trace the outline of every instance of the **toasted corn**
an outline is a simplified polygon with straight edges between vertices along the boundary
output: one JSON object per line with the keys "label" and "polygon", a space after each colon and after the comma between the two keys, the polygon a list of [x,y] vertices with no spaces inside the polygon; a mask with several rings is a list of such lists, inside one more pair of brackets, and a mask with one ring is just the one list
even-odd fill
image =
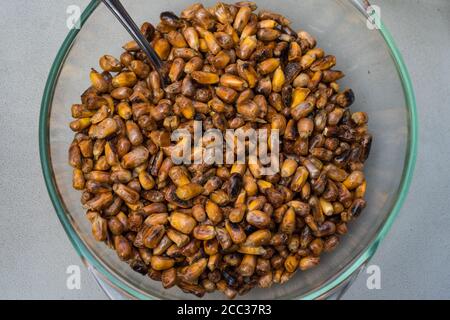
{"label": "toasted corn", "polygon": [[179,187],[183,186],[190,183],[189,177],[188,176],[186,172],[182,167],[174,166],[169,171],[169,176],[175,185]]}
{"label": "toasted corn", "polygon": [[225,227],[230,236],[231,239],[234,243],[239,244],[243,243],[246,239],[246,235],[244,231],[240,225],[235,223],[233,223],[227,220],[225,223]]}
{"label": "toasted corn", "polygon": [[310,137],[314,129],[314,121],[309,118],[303,118],[299,120],[297,124],[297,128],[299,135],[300,138],[304,139]]}
{"label": "toasted corn", "polygon": [[280,225],[280,231],[286,234],[291,234],[294,232],[296,224],[296,218],[294,209],[291,206],[285,213]]}
{"label": "toasted corn", "polygon": [[295,160],[291,159],[286,159],[283,163],[281,167],[281,176],[284,177],[288,177],[292,176],[295,172],[298,166],[298,164]]}
{"label": "toasted corn", "polygon": [[181,277],[186,281],[191,283],[199,278],[200,276],[206,268],[207,266],[207,262],[208,262],[206,258],[202,258],[190,265],[182,269],[181,273]]}
{"label": "toasted corn", "polygon": [[331,68],[336,65],[336,60],[335,56],[329,55],[313,63],[310,67],[311,71],[315,71],[314,72],[318,71],[322,71],[327,70]]}
{"label": "toasted corn", "polygon": [[262,229],[257,231],[256,231],[249,235],[246,240],[245,242],[245,246],[256,247],[269,244],[270,241],[272,236],[271,232],[267,229]]}
{"label": "toasted corn", "polygon": [[142,144],[143,142],[143,137],[140,129],[136,123],[134,121],[128,120],[126,123],[126,131],[128,139],[133,146],[138,146]]}
{"label": "toasted corn", "polygon": [[259,114],[260,110],[257,104],[251,100],[237,105],[237,112],[246,118],[250,119],[254,119],[257,118],[258,114]]}
{"label": "toasted corn", "polygon": [[100,67],[105,71],[110,72],[119,72],[121,71],[123,67],[120,61],[110,55],[105,55],[100,58],[99,63]]}
{"label": "toasted corn", "polygon": [[[254,286],[269,287],[274,283],[283,284],[293,277],[297,269],[306,270],[318,264],[322,253],[332,251],[339,243],[339,236],[347,233],[347,223],[360,214],[366,205],[365,196],[367,185],[363,172],[373,137],[368,131],[368,115],[363,112],[351,112],[348,107],[356,100],[352,89],[341,90],[336,81],[344,76],[343,71],[333,70],[337,59],[316,46],[316,40],[305,31],[294,32],[286,18],[279,14],[263,10],[256,13],[256,4],[248,0],[232,4],[219,3],[209,8],[197,3],[183,11],[180,17],[171,12],[163,12],[156,27],[146,21],[139,29],[166,65],[161,71],[155,71],[135,40],[126,43],[119,60],[107,54],[98,60],[102,71],[90,70],[90,86],[81,96],[81,103],[70,106],[74,121],[69,125],[76,135],[69,149],[69,163],[72,167],[73,188],[83,191],[80,201],[86,209],[95,239],[107,243],[134,270],[162,282],[165,289],[178,285],[183,291],[201,296],[217,289],[230,298],[246,293]],[[231,165],[199,164],[173,165],[172,156],[176,146],[188,146],[189,138],[171,142],[171,133],[180,128],[194,134],[194,122],[201,120],[204,130],[217,129],[224,132],[228,129],[279,131],[281,172],[264,176],[264,164],[248,156],[244,162]],[[214,141],[203,139],[201,146],[194,146],[191,161]],[[269,150],[273,151],[273,138],[268,138]]]}
{"label": "toasted corn", "polygon": [[[237,71],[240,77],[245,80],[248,84],[249,89],[250,88],[254,88],[257,84],[258,76],[254,68],[249,64],[245,62],[239,61],[237,65]],[[245,88],[245,84],[243,84],[243,86],[241,90],[237,89],[237,90],[241,91]],[[240,85],[236,85],[240,88],[242,86]]]}
{"label": "toasted corn", "polygon": [[309,174],[308,170],[303,166],[299,166],[301,167],[298,167],[293,177],[291,184],[291,189],[296,192],[302,191],[301,190],[302,188],[304,184],[305,184]]}
{"label": "toasted corn", "polygon": [[133,189],[123,184],[120,183],[113,185],[113,189],[115,193],[116,194],[126,202],[132,204],[134,204],[138,202],[140,197],[139,193]]}
{"label": "toasted corn", "polygon": [[125,261],[130,259],[132,255],[132,247],[130,243],[124,236],[120,235],[114,237],[114,247],[117,253],[117,254],[121,260]]}
{"label": "toasted corn", "polygon": [[257,247],[245,246],[243,245],[239,247],[238,252],[248,255],[265,255],[267,251],[263,247],[259,246]]}
{"label": "toasted corn", "polygon": [[189,200],[203,193],[204,189],[201,185],[194,183],[191,183],[178,187],[176,191],[176,195],[182,200]]}
{"label": "toasted corn", "polygon": [[[255,19],[251,19],[250,19],[249,23],[245,26],[241,33],[240,38],[241,39],[245,39],[245,38],[253,35],[256,34],[257,30],[257,23]],[[251,16],[251,18],[255,17],[253,16]]]}
{"label": "toasted corn", "polygon": [[234,89],[222,86],[220,86],[215,89],[215,91],[217,96],[226,103],[233,103],[238,97],[238,92],[235,90]]}
{"label": "toasted corn", "polygon": [[218,69],[223,69],[227,66],[231,59],[229,55],[224,51],[222,49],[216,56],[212,58],[212,65]]}
{"label": "toasted corn", "polygon": [[[168,221],[168,214],[163,212],[161,213],[152,213],[145,219],[144,223],[150,226],[153,225],[165,225]],[[141,210],[143,211],[148,205]],[[162,209],[155,211],[158,212]]]}
{"label": "toasted corn", "polygon": [[250,57],[255,50],[257,46],[257,41],[256,36],[250,36],[245,38],[240,41],[239,49],[237,52],[238,55],[241,59],[246,60]]}
{"label": "toasted corn", "polygon": [[249,21],[252,10],[248,7],[246,6],[242,6],[244,7],[241,7],[236,15],[233,25],[233,28],[239,33],[243,32],[242,31]]}
{"label": "toasted corn", "polygon": [[122,72],[115,76],[112,80],[112,84],[115,88],[124,87],[132,87],[136,84],[137,80],[136,74],[133,72]]}
{"label": "toasted corn", "polygon": [[159,58],[163,60],[167,60],[168,56],[169,56],[171,47],[169,42],[165,39],[163,38],[159,38],[161,39],[158,39],[154,42],[153,47]]}
{"label": "toasted corn", "polygon": [[259,210],[252,210],[254,211],[249,211],[246,216],[246,221],[250,224],[258,228],[263,229],[269,226],[271,221],[270,217],[264,212]]}
{"label": "toasted corn", "polygon": [[75,120],[70,123],[70,127],[73,131],[78,132],[82,131],[87,128],[91,125],[91,118],[82,118]]}
{"label": "toasted corn", "polygon": [[263,61],[258,64],[258,70],[262,75],[266,75],[271,73],[275,71],[280,65],[280,60],[276,58],[270,58]]}
{"label": "toasted corn", "polygon": [[309,256],[301,259],[299,263],[299,269],[301,269],[303,271],[310,269],[318,265],[320,261],[320,259],[319,257]]}
{"label": "toasted corn", "polygon": [[196,81],[201,84],[215,84],[219,82],[219,78],[217,74],[200,71],[193,71],[191,74],[192,78]]}
{"label": "toasted corn", "polygon": [[199,240],[209,240],[214,239],[216,234],[215,229],[213,226],[207,225],[198,225],[200,226],[196,226],[193,230],[193,237]]}
{"label": "toasted corn", "polygon": [[223,218],[222,210],[220,208],[215,202],[209,200],[206,202],[205,209],[206,213],[209,219],[213,224],[217,224],[221,222]]}
{"label": "toasted corn", "polygon": [[212,54],[217,54],[221,51],[221,47],[216,39],[216,38],[212,32],[206,31],[205,31],[203,35],[203,37],[209,50]]}
{"label": "toasted corn", "polygon": [[233,48],[235,44],[232,37],[228,34],[226,32],[218,31],[220,32],[215,32],[214,35],[218,44],[219,44],[223,49],[228,50]]}
{"label": "toasted corn", "polygon": [[186,235],[169,228],[166,233],[167,233],[168,238],[175,243],[177,247],[182,247],[186,245],[190,240],[189,236]]}
{"label": "toasted corn", "polygon": [[275,71],[272,80],[272,90],[275,92],[280,92],[285,82],[285,78],[284,73],[281,67],[278,67]]}
{"label": "toasted corn", "polygon": [[253,275],[255,271],[257,258],[255,255],[245,254],[237,270],[241,275],[245,277],[249,277]]}
{"label": "toasted corn", "polygon": [[262,28],[257,31],[257,36],[259,40],[269,42],[267,41],[272,41],[277,39],[280,35],[280,31],[276,30],[278,29],[266,28]]}
{"label": "toasted corn", "polygon": [[194,219],[190,216],[180,212],[173,212],[169,217],[169,221],[172,227],[181,232],[185,234],[189,234],[193,230],[197,223],[196,223],[195,219]]}
{"label": "toasted corn", "polygon": [[150,190],[154,188],[155,184],[154,178],[145,171],[141,171],[138,176],[139,177],[139,181],[143,189],[148,190]]}
{"label": "toasted corn", "polygon": [[143,62],[139,60],[134,60],[130,63],[129,67],[140,79],[144,79],[149,75],[150,71],[150,66]]}
{"label": "toasted corn", "polygon": [[237,76],[230,74],[225,74],[220,77],[220,84],[223,86],[231,88],[238,91],[242,91],[248,88],[248,83],[243,79]]}
{"label": "toasted corn", "polygon": [[145,162],[149,157],[149,153],[148,149],[142,146],[140,146],[135,148],[131,151],[122,157],[122,166],[125,168],[133,168],[137,167]]}
{"label": "toasted corn", "polygon": [[305,88],[298,87],[293,90],[292,97],[291,108],[297,107],[304,102],[310,93],[311,92],[309,89]]}
{"label": "toasted corn", "polygon": [[222,248],[222,249],[226,250],[230,248],[232,244],[232,241],[229,234],[226,230],[227,229],[223,228],[216,227],[216,238]]}
{"label": "toasted corn", "polygon": [[175,260],[171,258],[168,257],[158,256],[155,255],[151,257],[151,266],[154,270],[161,271],[169,269],[173,267],[175,263]]}
{"label": "toasted corn", "polygon": [[151,225],[144,234],[143,236],[144,240],[144,245],[148,248],[152,249],[156,247],[159,244],[165,233],[165,229],[164,226],[160,225]]}
{"label": "toasted corn", "polygon": [[332,164],[329,164],[324,168],[328,177],[333,180],[338,182],[342,182],[347,179],[348,175],[348,173],[344,170],[339,168]]}

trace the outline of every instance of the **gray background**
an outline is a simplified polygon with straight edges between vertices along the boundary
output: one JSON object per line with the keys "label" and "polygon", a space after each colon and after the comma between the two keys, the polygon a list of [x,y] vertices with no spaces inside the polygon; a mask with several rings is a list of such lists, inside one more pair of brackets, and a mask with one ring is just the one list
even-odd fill
{"label": "gray background", "polygon": [[[40,299],[102,299],[107,298],[85,268],[71,245],[56,216],[46,190],[41,172],[38,150],[38,119],[41,97],[49,69],[56,53],[67,33],[65,12],[68,5],[75,4],[83,8],[88,4],[88,0],[0,0],[1,7],[0,22],[0,138],[0,216],[0,298],[13,299],[23,298]],[[382,290],[368,290],[366,286],[367,275],[364,271],[344,296],[348,299],[373,299],[450,298],[450,220],[448,214],[449,201],[450,145],[449,133],[450,113],[448,109],[450,103],[450,0],[386,0],[373,2],[381,7],[382,18],[396,40],[411,74],[416,94],[420,127],[420,140],[416,171],[407,200],[392,228],[371,262],[381,268]],[[66,268],[70,265],[80,265],[82,272],[81,290],[68,290],[66,286]]]}

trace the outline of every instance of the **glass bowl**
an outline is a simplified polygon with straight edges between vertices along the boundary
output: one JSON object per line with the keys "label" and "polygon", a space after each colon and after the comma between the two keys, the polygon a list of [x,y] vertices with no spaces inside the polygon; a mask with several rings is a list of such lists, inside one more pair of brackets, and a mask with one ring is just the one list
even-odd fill
{"label": "glass bowl", "polygon": [[[256,1],[259,7],[278,12],[291,19],[293,28],[306,30],[316,37],[320,46],[337,57],[337,68],[344,71],[346,76],[340,83],[342,87],[350,87],[355,91],[356,99],[353,109],[368,112],[370,130],[374,136],[372,151],[366,166],[366,175],[368,183],[367,198],[368,205],[361,216],[349,225],[349,233],[341,239],[341,243],[335,251],[325,255],[317,268],[304,272],[298,272],[293,279],[284,285],[275,285],[270,289],[255,289],[242,298],[253,299],[311,299],[328,297],[339,288],[345,287],[355,274],[371,257],[391,226],[405,198],[412,177],[416,156],[417,134],[417,120],[413,90],[406,67],[386,27],[380,22],[377,28],[368,28],[367,21],[370,13],[368,1],[323,0]],[[120,261],[114,251],[95,241],[91,234],[90,226],[79,201],[80,193],[72,189],[71,170],[67,162],[67,151],[73,137],[68,125],[71,120],[70,105],[78,102],[80,94],[89,86],[89,69],[98,66],[98,58],[105,53],[120,56],[122,44],[131,38],[105,7],[93,0],[82,14],[80,30],[71,30],[59,51],[50,72],[41,105],[39,137],[41,161],[46,184],[58,217],[74,246],[82,258],[106,285],[115,288],[124,296],[143,299],[169,299],[194,298],[175,288],[164,290],[160,284],[133,271],[127,264]],[[170,10],[178,13],[193,1],[162,1],[128,0],[123,3],[138,23],[145,21],[158,22],[160,12]],[[212,294],[205,298],[223,298],[222,294]],[[207,6],[214,1],[204,1]]]}

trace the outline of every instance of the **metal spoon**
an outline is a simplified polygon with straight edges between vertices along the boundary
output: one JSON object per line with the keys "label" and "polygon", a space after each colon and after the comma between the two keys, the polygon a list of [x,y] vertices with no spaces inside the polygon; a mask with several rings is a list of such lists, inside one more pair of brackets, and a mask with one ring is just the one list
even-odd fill
{"label": "metal spoon", "polygon": [[119,0],[102,0],[102,1],[121,23],[133,38],[149,59],[155,69],[159,74],[162,80],[163,78],[162,71],[165,65],[151,46],[147,40],[142,34],[140,30],[134,21],[130,16]]}

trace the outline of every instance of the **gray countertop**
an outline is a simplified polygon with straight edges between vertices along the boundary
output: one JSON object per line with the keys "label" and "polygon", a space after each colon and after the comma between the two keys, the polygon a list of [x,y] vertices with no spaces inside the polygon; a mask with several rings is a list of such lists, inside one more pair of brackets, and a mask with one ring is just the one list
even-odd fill
{"label": "gray countertop", "polygon": [[[88,0],[17,0],[3,3],[0,24],[0,51],[2,80],[0,84],[0,131],[2,139],[0,158],[0,204],[2,219],[0,226],[0,289],[0,298],[7,299],[27,298],[36,299],[102,299],[106,297],[84,266],[68,239],[56,216],[45,187],[41,171],[38,149],[38,120],[41,97],[49,69],[57,51],[66,35],[66,7],[74,4],[84,8]],[[416,94],[420,127],[420,140],[416,171],[408,197],[395,223],[370,263],[379,266],[381,271],[381,290],[368,290],[366,283],[368,275],[364,270],[343,298],[350,299],[373,299],[450,298],[450,230],[449,207],[450,141],[449,137],[450,103],[450,0],[386,0],[373,2],[381,7],[382,18],[396,40],[411,74]],[[67,268],[70,264],[81,267],[81,289],[67,290]]]}

